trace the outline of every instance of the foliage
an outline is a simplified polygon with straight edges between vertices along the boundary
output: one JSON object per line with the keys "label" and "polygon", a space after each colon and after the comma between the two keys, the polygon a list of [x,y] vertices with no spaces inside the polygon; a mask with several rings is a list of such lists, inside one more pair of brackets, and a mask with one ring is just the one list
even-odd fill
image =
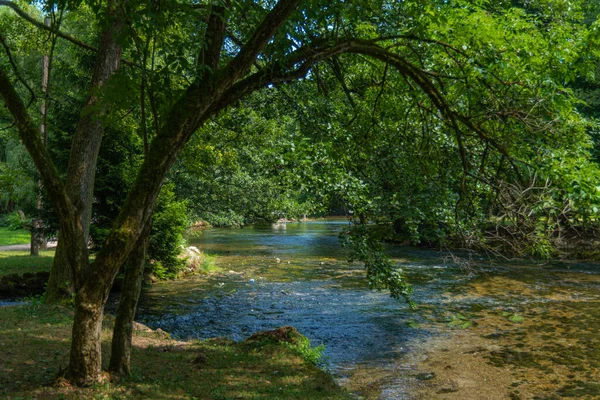
{"label": "foliage", "polygon": [[20,209],[29,214],[34,209],[38,191],[35,181],[35,169],[28,154],[23,146],[13,136],[0,134],[0,210],[11,211],[15,209]]}
{"label": "foliage", "polygon": [[9,230],[15,231],[23,229],[25,224],[27,224],[27,221],[23,221],[20,214],[17,211],[0,216],[0,226],[6,227]]}
{"label": "foliage", "polygon": [[313,347],[310,341],[307,337],[303,336],[296,342],[294,343],[281,342],[283,343],[281,344],[293,350],[297,351],[302,357],[306,361],[316,366],[322,358],[325,350],[324,344],[317,346]]}
{"label": "foliage", "polygon": [[[12,120],[32,157],[60,221],[73,270],[82,271],[76,310],[80,329],[75,329],[71,361],[87,365],[83,369],[72,364],[69,373],[81,384],[99,379],[102,361],[79,348],[85,335],[94,336],[92,316],[83,306],[101,309],[108,287],[149,222],[158,192],[167,178],[175,185],[158,205],[151,255],[164,271],[176,270],[174,257],[185,210],[177,199],[189,199],[195,214],[235,216],[247,222],[322,211],[333,203],[356,220],[347,237],[355,259],[364,262],[372,288],[389,288],[393,297],[409,299],[410,291],[399,270],[384,254],[379,240],[388,238],[369,228],[369,221],[417,243],[441,243],[452,238],[484,247],[487,228],[508,226],[510,242],[512,228],[522,231],[527,250],[542,257],[552,254],[552,239],[566,224],[596,228],[593,168],[588,133],[595,128],[579,111],[584,107],[572,86],[579,81],[593,81],[598,64],[598,24],[590,1],[537,0],[533,1],[364,1],[286,0],[262,3],[244,0],[197,7],[188,3],[129,1],[112,14],[112,2],[51,2],[41,6],[54,17],[55,29],[62,22],[89,43],[98,43],[101,29],[122,24],[114,32],[126,66],[95,91],[98,102],[86,109],[118,138],[105,149],[117,149],[115,158],[109,156],[98,178],[118,176],[118,183],[99,191],[100,205],[109,205],[109,212],[95,214],[98,226],[108,232],[92,269],[87,262],[87,242],[77,216],[78,199],[66,194],[62,177],[67,157],[80,155],[77,146],[57,146],[50,160],[39,141],[38,122],[32,120],[24,99],[34,98],[40,81],[33,68],[49,41],[19,17],[0,18],[0,30],[8,32],[7,46],[0,62],[0,93],[7,107],[0,110],[0,120],[15,136]],[[67,78],[54,82],[53,141],[68,143],[88,92],[93,56],[81,49],[74,50],[61,41],[56,53]],[[81,169],[94,172],[95,158],[69,169],[69,179]],[[569,154],[569,169],[552,176]],[[38,18],[42,11],[31,5],[25,11]],[[11,61],[11,47],[18,61]]]}
{"label": "foliage", "polygon": [[167,184],[163,188],[157,202],[152,222],[152,229],[148,251],[148,258],[151,260],[148,266],[150,271],[160,279],[173,278],[185,266],[184,261],[178,258],[179,255],[185,243],[183,235],[188,224],[187,209],[187,202],[183,201],[178,201],[173,190],[173,185]]}
{"label": "foliage", "polygon": [[[345,34],[370,39],[407,31],[406,38],[385,40],[406,60],[430,73],[455,116],[446,121],[427,90],[420,91],[387,63],[347,54],[319,63],[306,79],[288,87],[276,86],[248,97],[201,128],[186,147],[170,177],[178,197],[190,199],[188,206],[194,218],[204,220],[215,226],[237,226],[256,221],[323,213],[330,208],[394,226],[393,238],[417,243],[440,244],[476,237],[496,219],[498,187],[524,184],[516,180],[532,164],[536,170],[551,152],[559,164],[568,153],[587,165],[581,120],[572,107],[581,105],[567,86],[582,78],[593,82],[594,57],[586,53],[585,43],[594,40],[593,25],[598,9],[587,1],[577,1],[566,8],[558,2],[405,2],[391,5],[384,1],[353,9],[329,5],[327,10],[318,11],[319,1],[307,3],[305,10],[315,21],[304,28],[329,38],[332,26],[343,23]],[[145,5],[134,3],[128,11],[135,22],[136,36],[122,37],[126,58],[139,60],[146,56],[148,96],[144,115],[138,102],[143,76],[124,68],[103,90],[102,98],[120,118],[108,118],[96,182],[93,238],[96,245],[103,242],[122,204],[141,160],[143,135],[154,136],[161,117],[179,96],[192,74],[195,54],[189,49],[189,33],[198,29],[198,21],[192,15],[172,13],[170,8],[151,15]],[[57,163],[65,168],[68,154],[64,153],[78,117],[77,111],[85,98],[85,78],[91,67],[91,55],[59,41],[54,64],[51,148]],[[41,48],[34,29],[4,9],[7,18],[6,34],[16,55],[35,58],[32,50]],[[82,3],[70,9],[64,22],[69,31],[88,41],[94,37],[91,29],[104,23],[94,16],[98,6]],[[535,239],[518,254],[552,255],[552,229],[533,224],[526,236]],[[250,32],[250,20],[260,19],[260,10],[232,7],[230,19],[242,37]],[[280,36],[264,52],[265,59],[283,57],[291,39]],[[590,212],[596,205],[576,205],[568,218],[593,223]],[[32,82],[37,73],[23,64],[25,76]],[[540,180],[548,177],[547,171],[526,171]],[[532,205],[540,220],[547,219],[548,212]],[[13,27],[20,26],[27,35],[18,40]],[[236,51],[228,48],[223,57],[233,57]],[[541,130],[538,120],[551,121]],[[478,126],[486,132],[467,133]],[[306,24],[294,17],[289,24]],[[552,176],[552,187],[560,180]],[[329,21],[328,12],[338,15]],[[307,41],[301,34],[295,40]]]}
{"label": "foliage", "polygon": [[376,236],[374,231],[367,226],[361,225],[352,225],[349,230],[343,234],[343,243],[351,249],[350,262],[357,260],[363,262],[367,271],[367,277],[369,285],[372,289],[389,289],[392,297],[397,299],[404,298],[412,307],[414,304],[411,299],[413,289],[406,281],[403,276],[402,269],[394,265],[392,261],[384,254],[383,247],[380,240]]}
{"label": "foliage", "polygon": [[210,254],[203,253],[202,256],[202,260],[201,264],[197,270],[198,272],[203,273],[208,273],[218,271],[220,268],[216,266],[216,256],[208,255]]}
{"label": "foliage", "polygon": [[190,199],[190,209],[198,219],[204,220],[213,226],[238,226],[259,221],[273,222],[281,218],[297,218],[314,210],[311,200],[298,189],[303,184],[295,168],[294,152],[296,128],[296,122],[272,104],[270,100],[271,96],[258,93],[236,109],[210,122],[197,133],[183,152],[176,166],[177,174],[173,174],[172,179],[176,184],[178,195]]}
{"label": "foliage", "polygon": [[207,211],[197,211],[197,217],[208,224],[213,227],[240,227],[248,223],[249,219],[243,215],[239,214],[232,210],[226,211],[219,211],[215,212]]}

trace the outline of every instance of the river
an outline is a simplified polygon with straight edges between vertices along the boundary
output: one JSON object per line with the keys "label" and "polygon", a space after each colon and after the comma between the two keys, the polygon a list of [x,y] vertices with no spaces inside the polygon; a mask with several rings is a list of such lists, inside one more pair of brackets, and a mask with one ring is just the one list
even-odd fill
{"label": "river", "polygon": [[208,229],[189,243],[214,256],[221,272],[208,277],[195,277],[156,284],[145,290],[137,318],[153,328],[161,328],[179,339],[198,339],[221,336],[240,340],[257,331],[291,324],[309,338],[314,345],[325,344],[323,365],[346,387],[358,397],[370,399],[509,399],[600,398],[600,349],[598,345],[600,330],[600,276],[597,264],[557,263],[493,262],[482,257],[471,260],[470,267],[440,252],[404,247],[389,247],[389,254],[404,270],[415,291],[416,310],[412,310],[404,303],[391,299],[387,293],[368,290],[361,264],[347,262],[348,251],[340,246],[338,237],[347,222],[336,220],[246,227],[242,229]]}

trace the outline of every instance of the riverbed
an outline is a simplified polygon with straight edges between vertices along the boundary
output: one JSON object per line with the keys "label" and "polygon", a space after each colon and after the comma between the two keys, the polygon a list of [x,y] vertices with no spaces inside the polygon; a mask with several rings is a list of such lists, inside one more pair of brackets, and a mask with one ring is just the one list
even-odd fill
{"label": "riverbed", "polygon": [[449,257],[447,253],[406,247],[389,247],[389,255],[401,266],[415,289],[416,310],[410,309],[405,303],[391,299],[387,293],[368,290],[363,265],[347,262],[348,251],[340,246],[338,235],[347,225],[345,221],[337,220],[246,227],[242,229],[209,229],[189,243],[214,256],[221,272],[208,277],[196,277],[155,284],[144,292],[137,318],[153,328],[161,328],[179,339],[199,339],[222,336],[240,340],[257,331],[292,324],[316,345],[324,344],[325,350],[322,365],[359,399],[511,399],[600,398],[600,347],[597,343],[600,332],[600,273],[596,264],[560,263],[548,264],[491,260],[484,257],[466,258]]}

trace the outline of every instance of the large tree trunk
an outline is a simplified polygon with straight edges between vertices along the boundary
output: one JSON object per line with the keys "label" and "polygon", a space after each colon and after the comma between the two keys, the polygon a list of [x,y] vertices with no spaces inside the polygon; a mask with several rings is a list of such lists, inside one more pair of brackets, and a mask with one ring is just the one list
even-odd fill
{"label": "large tree trunk", "polygon": [[59,233],[59,237],[57,245],[45,296],[45,303],[54,304],[72,299],[75,292],[74,287],[74,282],[73,269],[68,261],[68,255],[66,251],[66,247],[63,243],[66,241],[62,238],[62,233]]}
{"label": "large tree trunk", "polygon": [[[242,81],[241,88],[234,86],[235,81],[247,73],[256,56],[279,27],[294,10],[300,0],[280,1],[265,18],[240,54],[223,69],[216,73],[204,75],[193,83],[173,106],[160,130],[152,142],[149,153],[139,171],[135,182],[126,200],[112,229],[89,272],[85,277],[85,281],[77,296],[76,310],[71,351],[71,365],[68,375],[77,383],[81,384],[98,378],[96,372],[101,366],[95,352],[89,352],[92,348],[88,338],[78,337],[82,335],[92,335],[92,340],[100,341],[99,336],[93,336],[96,331],[92,328],[101,324],[92,310],[101,310],[106,300],[116,274],[136,244],[139,238],[149,223],[156,199],[166,175],[184,146],[195,130],[210,118],[246,94],[246,87],[257,88]],[[225,28],[223,19],[219,18],[223,23],[215,25],[213,35],[223,37],[220,31]],[[217,68],[218,58],[208,54],[206,58],[213,61],[209,68]],[[211,48],[211,52],[220,52],[222,44]],[[78,299],[94,299],[93,303],[84,302]]]}
{"label": "large tree trunk", "polygon": [[78,386],[88,386],[100,380],[102,368],[101,347],[101,338],[103,311],[105,300],[98,297],[98,293],[92,293],[88,295],[86,292],[79,292],[76,297],[70,357],[70,363],[65,376]]}
{"label": "large tree trunk", "polygon": [[[112,1],[107,7],[113,19],[101,34],[100,43],[95,61],[89,96],[82,111],[75,133],[73,137],[66,182],[67,193],[75,204],[78,218],[80,222],[86,243],[89,236],[95,175],[98,156],[103,133],[103,129],[100,118],[107,110],[97,108],[97,92],[120,66],[122,47],[114,40],[123,27],[122,18],[118,17],[119,13],[112,11]],[[70,299],[75,290],[74,283],[74,271],[79,271],[78,266],[70,265],[65,249],[63,235],[60,231],[57,248],[47,288],[46,301],[50,303],[54,303]]]}
{"label": "large tree trunk", "polygon": [[132,344],[133,323],[141,290],[145,263],[152,224],[148,223],[136,246],[130,254],[126,265],[125,274],[122,286],[122,293],[116,317],[112,340],[111,357],[109,365],[109,370],[117,374],[125,376],[130,375],[130,360]]}

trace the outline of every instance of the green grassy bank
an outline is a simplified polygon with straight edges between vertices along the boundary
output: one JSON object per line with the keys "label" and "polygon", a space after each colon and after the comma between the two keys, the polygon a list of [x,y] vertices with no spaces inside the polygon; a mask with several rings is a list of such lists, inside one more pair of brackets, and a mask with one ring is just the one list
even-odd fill
{"label": "green grassy bank", "polygon": [[45,251],[41,251],[39,256],[35,257],[30,255],[29,251],[0,251],[0,276],[4,275],[13,274],[33,273],[50,270],[55,252],[54,250],[49,250]]}
{"label": "green grassy bank", "polygon": [[13,230],[9,228],[5,227],[0,227],[0,246],[14,245],[21,244],[27,244],[31,241],[31,236],[29,231],[21,229],[17,230]]}

